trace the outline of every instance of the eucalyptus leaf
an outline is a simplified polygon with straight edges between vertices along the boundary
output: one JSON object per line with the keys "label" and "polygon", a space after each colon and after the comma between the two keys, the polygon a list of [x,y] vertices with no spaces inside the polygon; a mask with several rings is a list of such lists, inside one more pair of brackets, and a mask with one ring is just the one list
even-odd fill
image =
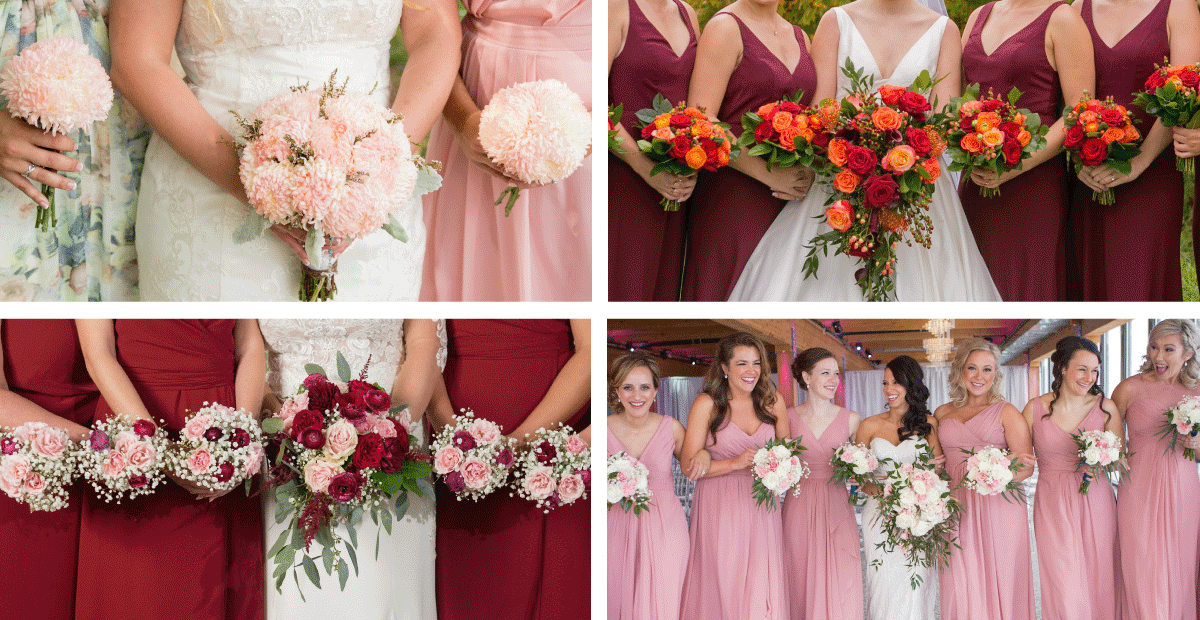
{"label": "eucalyptus leaf", "polygon": [[315,587],[320,588],[320,577],[319,572],[315,563],[310,556],[304,555],[301,561],[302,568]]}
{"label": "eucalyptus leaf", "polygon": [[333,536],[331,527],[324,527],[319,529],[315,536],[315,540],[323,547],[328,548],[335,546],[335,541]]}
{"label": "eucalyptus leaf", "polygon": [[260,424],[263,434],[273,434],[282,432],[284,424],[283,418],[273,417],[264,418]]}
{"label": "eucalyptus leaf", "polygon": [[293,571],[292,573],[296,586],[301,598],[302,602],[306,602],[301,585],[300,584],[298,576],[298,571]]}
{"label": "eucalyptus leaf", "polygon": [[353,565],[355,575],[357,575],[359,571],[356,555],[356,545],[347,545],[346,550],[347,554],[351,561]]}
{"label": "eucalyptus leaf", "polygon": [[409,238],[405,229],[401,223],[396,219],[395,214],[389,214],[387,222],[383,224],[382,229],[395,239],[401,242],[407,243]]}
{"label": "eucalyptus leaf", "polygon": [[324,547],[322,551],[322,561],[326,574],[332,574],[334,559],[334,554],[331,547]]}
{"label": "eucalyptus leaf", "polygon": [[336,355],[337,361],[337,366],[339,378],[342,382],[348,383],[352,378],[350,367],[347,361],[341,352],[339,350]]}
{"label": "eucalyptus leaf", "polygon": [[304,366],[306,373],[310,375],[317,374],[322,376],[328,378],[328,376],[324,369],[318,364],[310,363],[306,363]]}
{"label": "eucalyptus leaf", "polygon": [[415,482],[419,489],[418,494],[423,497],[432,497],[434,493],[433,487],[430,481],[425,478],[418,478]]}
{"label": "eucalyptus leaf", "polygon": [[397,499],[395,505],[395,511],[396,519],[403,519],[403,518],[407,512],[409,505],[409,501],[407,493],[400,495]]}
{"label": "eucalyptus leaf", "polygon": [[285,530],[282,531],[274,544],[267,553],[267,557],[273,558],[289,543],[289,532]]}
{"label": "eucalyptus leaf", "polygon": [[392,533],[392,516],[390,511],[385,509],[380,511],[384,529],[389,535]]}
{"label": "eucalyptus leaf", "polygon": [[349,575],[349,570],[347,564],[344,560],[339,560],[336,565],[336,569],[338,574],[340,589],[344,591]]}
{"label": "eucalyptus leaf", "polygon": [[296,549],[291,546],[286,546],[276,557],[280,568],[286,571],[289,568],[291,568],[295,561]]}

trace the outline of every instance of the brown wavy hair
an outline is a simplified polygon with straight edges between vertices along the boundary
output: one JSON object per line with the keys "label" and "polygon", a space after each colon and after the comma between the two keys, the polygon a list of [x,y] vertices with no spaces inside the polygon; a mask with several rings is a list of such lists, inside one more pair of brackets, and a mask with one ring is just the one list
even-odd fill
{"label": "brown wavy hair", "polygon": [[730,413],[730,388],[722,366],[730,363],[734,350],[739,347],[749,347],[755,349],[759,356],[761,368],[759,379],[751,393],[755,415],[762,422],[774,425],[778,419],[770,412],[776,400],[776,388],[771,376],[771,369],[765,346],[761,340],[749,333],[738,332],[721,339],[717,346],[716,356],[704,379],[702,392],[709,395],[714,401],[715,413],[708,429],[715,445],[717,432],[724,424]]}
{"label": "brown wavy hair", "polygon": [[608,393],[607,397],[609,409],[616,413],[622,413],[624,408],[620,401],[617,390],[631,372],[638,367],[646,367],[650,372],[653,385],[657,390],[660,383],[660,369],[655,358],[643,352],[630,352],[622,355],[614,360],[610,367],[608,378]]}
{"label": "brown wavy hair", "polygon": [[[792,372],[793,378],[798,384],[801,390],[807,391],[808,387],[802,376],[803,373],[811,372],[817,363],[826,359],[833,359],[837,361],[836,356],[830,351],[824,348],[818,347],[812,347],[799,353],[792,362],[790,367]],[[838,364],[839,372],[841,369],[840,363]]]}

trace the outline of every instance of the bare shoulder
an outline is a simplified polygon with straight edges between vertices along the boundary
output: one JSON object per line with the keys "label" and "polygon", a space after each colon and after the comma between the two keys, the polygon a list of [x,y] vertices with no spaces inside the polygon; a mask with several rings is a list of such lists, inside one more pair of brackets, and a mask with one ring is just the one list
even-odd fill
{"label": "bare shoulder", "polygon": [[926,421],[930,424],[934,430],[938,429],[940,422],[936,415],[932,414],[928,414],[926,417]]}
{"label": "bare shoulder", "polygon": [[945,403],[934,410],[934,417],[939,420],[943,420],[955,410],[953,403]]}

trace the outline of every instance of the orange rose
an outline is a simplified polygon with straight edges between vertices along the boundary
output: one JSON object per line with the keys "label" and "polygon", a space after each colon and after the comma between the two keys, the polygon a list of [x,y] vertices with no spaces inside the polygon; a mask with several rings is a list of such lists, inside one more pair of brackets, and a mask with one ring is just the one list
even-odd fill
{"label": "orange rose", "polygon": [[1099,122],[1091,122],[1084,125],[1085,132],[1090,133],[1094,133],[1099,131]]}
{"label": "orange rose", "polygon": [[933,184],[940,177],[941,171],[941,167],[936,159],[932,158],[921,162],[921,166],[929,173],[930,178],[923,181],[927,184]]}
{"label": "orange rose", "polygon": [[692,169],[697,170],[703,167],[707,161],[707,157],[703,148],[699,146],[694,146],[686,153],[685,160],[687,165]]}
{"label": "orange rose", "polygon": [[841,200],[834,203],[825,210],[826,222],[832,228],[841,232],[846,232],[850,227],[853,221],[853,211],[851,206],[847,200]]}
{"label": "orange rose", "polygon": [[906,89],[902,87],[894,85],[883,85],[878,88],[878,90],[884,103],[888,105],[896,105]]}
{"label": "orange rose", "polygon": [[973,133],[968,133],[960,140],[960,147],[969,154],[980,154],[983,150],[983,146],[977,134]]}
{"label": "orange rose", "polygon": [[804,128],[806,129],[801,129],[799,135],[811,144],[815,136],[815,132],[811,129]]}
{"label": "orange rose", "polygon": [[684,110],[684,114],[693,118],[706,118],[706,115],[700,109],[693,107],[688,107]]}
{"label": "orange rose", "polygon": [[1127,143],[1131,143],[1136,141],[1141,138],[1139,131],[1132,125],[1127,125],[1124,129],[1124,139],[1120,142]]}
{"label": "orange rose", "polygon": [[693,133],[696,137],[705,138],[711,138],[713,131],[713,124],[706,119],[696,119],[693,126]]}
{"label": "orange rose", "polygon": [[849,170],[842,170],[835,175],[834,180],[834,186],[837,191],[844,193],[852,193],[858,186],[861,179],[857,174]]}
{"label": "orange rose", "polygon": [[718,151],[722,151],[727,154],[731,152],[731,146],[730,141],[726,140],[721,142],[718,148]]}
{"label": "orange rose", "polygon": [[772,128],[776,131],[781,133],[791,124],[793,116],[791,113],[784,111],[779,111],[774,116],[772,120]]}
{"label": "orange rose", "polygon": [[1080,113],[1079,118],[1080,122],[1086,125],[1086,124],[1095,123],[1098,119],[1098,113],[1088,110]]}
{"label": "orange rose", "polygon": [[1018,143],[1023,147],[1027,146],[1030,142],[1032,137],[1030,132],[1024,129],[1022,129],[1018,135],[1017,138]]}
{"label": "orange rose", "polygon": [[674,140],[675,136],[674,132],[668,127],[662,127],[654,130],[651,135],[655,138],[668,141]]}
{"label": "orange rose", "polygon": [[1124,140],[1125,134],[1124,130],[1122,128],[1114,127],[1110,127],[1103,133],[1102,138],[1105,143],[1120,142]]}
{"label": "orange rose", "polygon": [[760,107],[755,113],[761,118],[766,119],[767,117],[774,108],[776,104],[774,103],[768,103]]}
{"label": "orange rose", "polygon": [[1017,112],[1014,116],[1013,121],[1019,125],[1024,125],[1027,119],[1027,118],[1024,114]]}
{"label": "orange rose", "polygon": [[828,145],[828,158],[835,166],[845,166],[848,162],[846,151],[849,144],[847,140],[840,138],[833,138]]}
{"label": "orange rose", "polygon": [[1094,99],[1086,102],[1084,105],[1087,111],[1098,114],[1102,109],[1103,111],[1104,105],[1098,100]]}
{"label": "orange rose", "polygon": [[793,117],[792,124],[794,128],[801,129],[807,129],[809,125],[807,116],[802,114],[798,114]]}
{"label": "orange rose", "polygon": [[657,116],[654,120],[654,124],[656,128],[660,129],[668,127],[670,123],[671,114],[664,114]]}
{"label": "orange rose", "polygon": [[799,134],[799,130],[791,125],[787,125],[780,132],[780,145],[786,150],[791,151],[795,150],[794,140]]}
{"label": "orange rose", "polygon": [[981,138],[983,143],[989,146],[998,146],[1004,142],[1004,134],[997,128],[993,128],[988,131],[981,134]]}
{"label": "orange rose", "polygon": [[884,107],[880,107],[873,111],[871,118],[873,124],[880,130],[897,130],[902,124],[902,119],[898,112],[890,108]]}

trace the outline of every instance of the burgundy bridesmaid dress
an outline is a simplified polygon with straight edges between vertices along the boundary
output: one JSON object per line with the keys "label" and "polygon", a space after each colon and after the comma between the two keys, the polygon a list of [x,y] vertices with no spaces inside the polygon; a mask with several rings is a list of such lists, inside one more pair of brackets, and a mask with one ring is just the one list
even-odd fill
{"label": "burgundy bridesmaid dress", "polygon": [[[773,197],[770,188],[727,166],[711,173],[702,172],[690,202],[690,217],[682,299],[686,301],[726,301],[755,247],[787,202]],[[743,114],[802,90],[804,103],[808,103],[816,86],[816,69],[804,43],[803,33],[799,27],[792,26],[802,53],[796,67],[790,70],[770,51],[736,15],[728,14],[738,22],[743,46],[743,58],[730,76],[718,118],[729,123],[735,134],[741,134],[740,122]]]}
{"label": "burgundy bridesmaid dress", "polygon": [[[1079,274],[1082,279],[1084,299],[1090,301],[1179,301],[1182,297],[1179,238],[1181,230],[1184,186],[1182,174],[1176,171],[1173,150],[1168,146],[1136,180],[1114,188],[1115,204],[1106,206],[1091,200],[1092,190],[1082,183],[1076,183],[1072,204],[1073,219],[1078,222],[1078,242],[1073,246],[1079,254]],[[1166,21],[1171,0],[1163,0],[1131,31],[1111,48],[1103,42],[1094,26],[1091,0],[1082,0],[1082,16],[1091,33],[1095,56],[1097,97],[1111,97],[1142,122],[1135,125],[1144,136],[1156,120],[1132,103],[1134,93],[1142,89],[1146,78],[1170,53]]]}
{"label": "burgundy bridesmaid dress", "polygon": [[[1065,157],[1057,156],[1001,185],[1001,196],[987,198],[980,196],[980,189],[965,170],[958,190],[963,207],[977,244],[1004,301],[1042,301],[1065,300],[1066,258],[1066,222],[1069,198]],[[1038,114],[1043,124],[1049,126],[1060,117],[1063,106],[1059,76],[1044,54],[1045,33],[1052,15],[1062,4],[1054,3],[1027,26],[1008,38],[989,55],[984,50],[981,33],[994,6],[994,1],[981,8],[962,54],[964,84],[980,84],[981,95],[991,92],[1004,99],[1014,86],[1023,93],[1017,105]]]}
{"label": "burgundy bridesmaid dress", "polygon": [[[4,590],[1,616],[15,619],[70,620],[74,615],[77,549],[81,506],[85,498],[82,483],[71,489],[68,506],[55,512],[31,512],[28,507],[0,493],[0,540],[4,541],[6,560],[0,563],[0,582]],[[65,419],[85,426],[90,425],[99,394],[87,373],[73,320],[22,320],[6,319],[0,325],[0,340],[4,355],[4,375],[10,391]]]}
{"label": "burgundy bridesmaid dress", "polygon": [[[93,495],[84,507],[80,533],[76,620],[110,620],[114,618],[186,618],[190,620],[261,619],[264,614],[263,530],[259,497],[247,497],[240,487],[211,502],[199,499],[168,479],[151,494],[112,505]],[[234,320],[120,320],[115,321],[117,357],[149,412],[175,434],[183,425],[186,417],[209,401],[235,406],[234,378],[235,368]],[[116,414],[102,397],[96,409],[96,419],[105,419]]]}
{"label": "burgundy bridesmaid dress", "polygon": [[[438,615],[441,620],[562,620],[590,617],[590,499],[544,512],[533,503],[502,490],[477,502],[459,501],[439,483],[437,502],[437,549],[436,572]],[[557,320],[448,320],[448,360],[443,374],[453,407],[473,409],[477,417],[498,422],[506,433],[515,429],[544,397],[558,373],[574,352],[569,323]],[[566,422],[579,431],[591,423],[587,403]]]}
{"label": "burgundy bridesmaid dress", "polygon": [[[665,211],[660,202],[662,196],[650,186],[621,159],[609,153],[609,258],[609,300],[614,301],[678,301],[683,264],[684,224],[688,203],[683,203],[678,211]],[[696,55],[697,37],[681,0],[673,0],[690,34],[689,43],[678,57],[665,38],[643,14],[636,0],[629,0],[629,25],[624,47],[613,60],[609,75],[609,105],[623,105],[622,124],[636,140],[639,135],[636,111],[651,107],[655,94],[661,94],[674,104],[686,101],[689,82]],[[637,149],[636,143],[626,142],[620,146],[627,150]]]}

